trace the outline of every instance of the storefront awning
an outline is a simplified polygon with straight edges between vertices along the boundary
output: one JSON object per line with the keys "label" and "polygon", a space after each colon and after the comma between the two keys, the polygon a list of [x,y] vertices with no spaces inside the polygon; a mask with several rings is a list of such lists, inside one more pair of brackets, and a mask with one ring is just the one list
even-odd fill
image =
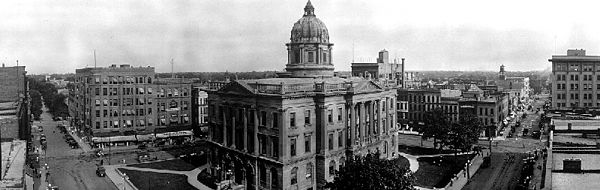
{"label": "storefront awning", "polygon": [[124,142],[133,141],[137,141],[135,135],[130,135],[128,136],[120,136],[102,137],[92,137],[92,142],[96,143],[109,142]]}
{"label": "storefront awning", "polygon": [[145,135],[136,135],[138,141],[151,141],[155,139],[155,136],[152,134],[147,134]]}
{"label": "storefront awning", "polygon": [[160,133],[156,134],[156,138],[167,138],[171,137],[186,136],[192,136],[193,134],[194,133],[190,130],[182,130],[184,131],[168,132],[164,133]]}

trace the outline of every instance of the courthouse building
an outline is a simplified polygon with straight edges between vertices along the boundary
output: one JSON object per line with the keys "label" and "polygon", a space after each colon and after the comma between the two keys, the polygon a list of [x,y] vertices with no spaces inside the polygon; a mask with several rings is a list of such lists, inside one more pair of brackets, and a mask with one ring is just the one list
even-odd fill
{"label": "courthouse building", "polygon": [[380,152],[382,158],[391,158],[397,154],[396,131],[396,90],[362,78],[338,78],[333,75],[332,44],[325,24],[315,16],[310,0],[304,9],[304,16],[294,24],[291,33],[291,41],[287,43],[288,59],[285,72],[279,73],[279,78],[232,81],[214,91],[210,91],[208,96],[211,152],[210,156],[211,172],[221,180],[232,179],[236,185],[251,189],[323,189],[326,182],[333,180],[334,174],[349,156]]}

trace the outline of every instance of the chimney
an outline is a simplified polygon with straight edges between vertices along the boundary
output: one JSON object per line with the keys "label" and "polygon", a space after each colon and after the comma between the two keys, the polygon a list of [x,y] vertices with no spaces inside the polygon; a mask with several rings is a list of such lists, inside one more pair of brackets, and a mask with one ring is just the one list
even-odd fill
{"label": "chimney", "polygon": [[401,78],[402,82],[402,88],[406,89],[405,88],[405,58],[401,58],[402,70],[402,74]]}

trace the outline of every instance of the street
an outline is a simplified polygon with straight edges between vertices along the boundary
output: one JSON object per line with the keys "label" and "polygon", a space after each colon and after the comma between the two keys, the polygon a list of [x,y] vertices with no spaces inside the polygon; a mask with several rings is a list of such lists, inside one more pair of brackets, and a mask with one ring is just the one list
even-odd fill
{"label": "street", "polygon": [[[531,137],[532,132],[538,128],[538,123],[540,119],[540,115],[536,112],[538,108],[542,108],[544,104],[545,99],[539,99],[531,104],[533,108],[531,112],[527,110],[520,112],[515,118],[521,120],[521,125],[516,128],[515,132],[511,138],[505,138],[502,140],[495,140],[492,144],[492,156],[489,168],[481,168],[465,186],[463,189],[473,190],[480,189],[513,189],[517,188],[517,184],[521,176],[521,169],[523,166],[523,159],[527,157],[528,153],[534,153],[535,150],[542,150],[545,146],[540,139]],[[533,176],[532,184],[541,182],[540,176]],[[485,147],[489,147],[489,141],[480,141],[478,145]],[[529,128],[529,132],[523,136],[523,128]],[[521,118],[522,114],[526,114],[526,118]],[[508,126],[505,135],[508,135],[509,128]],[[544,162],[540,158],[537,162]]]}
{"label": "street", "polygon": [[[94,190],[117,190],[116,186],[106,177],[99,177],[95,175],[96,163],[89,153],[85,153],[81,148],[72,149],[63,138],[65,134],[61,133],[56,126],[58,122],[52,120],[52,118],[44,106],[44,112],[41,116],[41,121],[36,121],[32,124],[38,126],[43,126],[43,132],[32,130],[34,137],[34,146],[40,147],[39,141],[41,134],[45,134],[47,139],[47,151],[40,151],[40,165],[41,177],[38,181],[42,182],[34,184],[34,189],[46,189],[49,182],[52,186],[56,186],[62,190],[83,190],[87,189]],[[46,163],[48,167],[48,173],[43,168]],[[45,182],[46,174],[48,177],[48,183]]]}

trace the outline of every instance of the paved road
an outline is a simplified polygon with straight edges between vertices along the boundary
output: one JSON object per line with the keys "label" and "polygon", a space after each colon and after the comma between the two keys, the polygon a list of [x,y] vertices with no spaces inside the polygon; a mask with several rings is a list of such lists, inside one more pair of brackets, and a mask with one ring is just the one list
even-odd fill
{"label": "paved road", "polygon": [[[489,168],[480,169],[477,173],[463,189],[515,189],[518,181],[520,178],[520,170],[523,165],[522,159],[526,156],[528,151],[532,152],[537,149],[541,150],[545,147],[543,142],[539,139],[535,139],[530,136],[532,130],[523,137],[522,132],[524,126],[533,126],[532,129],[538,125],[540,115],[536,112],[538,107],[542,107],[545,99],[540,99],[532,104],[534,111],[524,111],[527,113],[527,117],[521,120],[521,126],[516,129],[515,137],[499,141],[494,141],[492,148],[492,157],[491,164]],[[480,141],[479,144],[488,148],[488,141]]]}
{"label": "paved road", "polygon": [[[44,107],[44,112],[41,117],[42,118],[41,122],[34,122],[34,125],[42,126],[47,139],[47,149],[45,157],[42,156],[49,167],[49,183],[57,186],[62,190],[84,190],[88,189],[92,190],[116,190],[116,188],[112,182],[107,178],[99,177],[95,175],[95,161],[89,156],[84,156],[82,149],[72,149],[65,141],[63,137],[64,135],[56,127],[58,123],[52,120],[51,115],[45,111],[47,111]],[[44,162],[40,163],[43,167]]]}

